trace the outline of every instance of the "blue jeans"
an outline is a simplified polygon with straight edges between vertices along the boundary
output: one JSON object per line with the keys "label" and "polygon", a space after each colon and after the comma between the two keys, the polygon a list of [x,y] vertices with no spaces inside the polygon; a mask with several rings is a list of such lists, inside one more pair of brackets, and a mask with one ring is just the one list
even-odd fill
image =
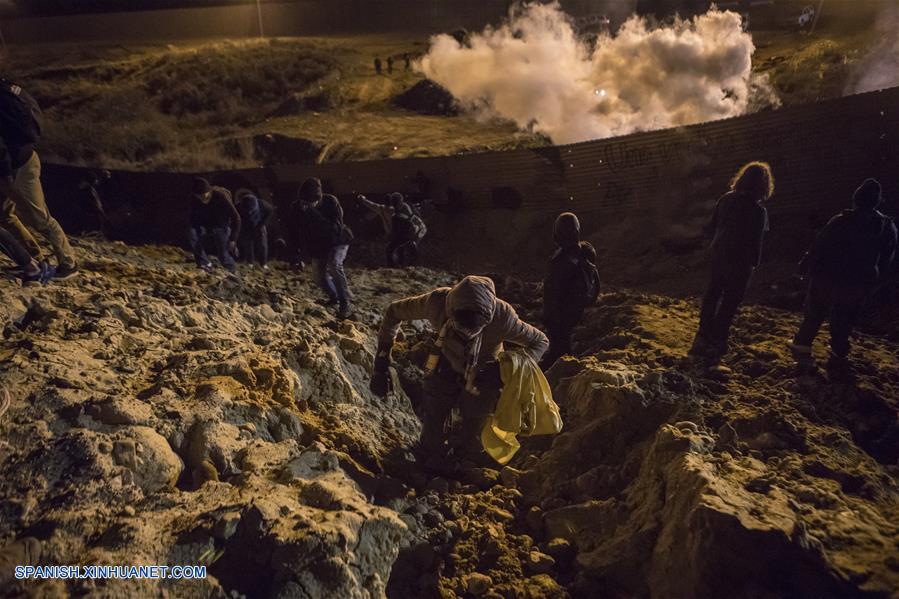
{"label": "blue jeans", "polygon": [[238,244],[240,251],[240,256],[242,261],[252,264],[258,259],[259,263],[263,266],[267,264],[269,251],[267,226],[263,226],[245,231],[242,230]]}
{"label": "blue jeans", "polygon": [[225,268],[231,272],[235,272],[236,268],[235,261],[228,248],[230,237],[230,228],[226,227],[219,228],[191,227],[188,231],[188,241],[198,266],[202,266],[211,263],[206,253],[205,244],[210,243],[215,250],[217,256]]}
{"label": "blue jeans", "polygon": [[317,283],[326,294],[331,301],[337,301],[342,308],[348,305],[350,297],[346,275],[343,265],[349,249],[349,245],[340,245],[331,248],[326,258],[317,258],[315,262]]}

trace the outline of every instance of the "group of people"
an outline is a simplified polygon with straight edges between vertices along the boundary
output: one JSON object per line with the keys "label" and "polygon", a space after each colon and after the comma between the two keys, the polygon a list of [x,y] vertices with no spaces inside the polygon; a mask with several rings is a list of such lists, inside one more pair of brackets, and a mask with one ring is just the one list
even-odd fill
{"label": "group of people", "polygon": [[[375,57],[373,62],[376,74],[381,75],[384,69],[384,64],[380,57]],[[395,60],[392,55],[388,55],[386,59],[386,70],[387,74],[393,74]],[[411,70],[411,62],[412,58],[409,53],[405,53],[401,56],[404,62],[404,70],[407,71]]]}
{"label": "group of people", "polygon": [[[812,343],[824,321],[830,319],[831,350],[829,364],[838,367],[844,365],[850,350],[850,335],[864,303],[890,275],[897,248],[897,228],[892,219],[878,210],[883,198],[881,185],[875,179],[867,179],[854,191],[852,207],[833,217],[819,233],[800,263],[799,273],[809,280],[802,323],[790,344],[792,350],[801,360],[810,357]],[[731,182],[729,191],[718,200],[709,230],[713,237],[711,245],[711,279],[702,302],[699,328],[690,353],[716,361],[727,352],[732,323],[747,290],[754,270],[760,263],[765,234],[770,228],[765,204],[774,193],[774,178],[769,164],[754,162],[742,167]]]}
{"label": "group of people", "polygon": [[[575,214],[568,212],[558,215],[552,232],[557,247],[550,259],[543,287],[543,323],[546,334],[521,319],[510,304],[497,297],[492,279],[468,275],[452,288],[439,288],[427,293],[394,301],[383,314],[369,390],[381,397],[391,391],[390,369],[394,339],[402,321],[427,320],[437,332],[423,382],[422,432],[419,450],[424,463],[439,465],[451,440],[445,431],[449,413],[456,407],[462,416],[461,434],[452,450],[455,455],[476,460],[483,459],[479,439],[484,422],[495,406],[502,386],[498,359],[505,346],[521,350],[546,370],[561,356],[571,353],[572,332],[582,319],[586,308],[596,302],[601,286],[594,247],[580,239],[580,223]],[[803,321],[790,346],[800,359],[811,354],[811,345],[824,319],[831,318],[831,362],[844,363],[849,352],[849,336],[863,303],[890,272],[897,248],[896,224],[877,209],[883,199],[880,183],[869,178],[854,192],[854,207],[835,216],[821,231],[800,264],[800,272],[809,278]],[[754,161],[740,168],[727,191],[717,202],[707,232],[711,239],[711,278],[702,302],[699,328],[690,353],[715,363],[726,353],[731,327],[761,256],[769,221],[765,205],[774,193],[774,179],[769,164]]]}

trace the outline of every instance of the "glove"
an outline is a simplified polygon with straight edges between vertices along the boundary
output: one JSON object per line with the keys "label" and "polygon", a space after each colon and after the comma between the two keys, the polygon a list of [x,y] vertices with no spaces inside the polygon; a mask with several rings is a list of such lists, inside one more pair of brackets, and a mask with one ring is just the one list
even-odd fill
{"label": "glove", "polygon": [[482,369],[481,369],[477,377],[480,386],[483,386],[489,388],[498,389],[502,387],[502,382],[500,370],[500,364],[498,360],[487,363]]}
{"label": "glove", "polygon": [[369,386],[369,388],[373,394],[379,397],[386,397],[391,389],[391,380],[389,374],[389,364],[390,366],[389,352],[382,356],[380,350],[375,360],[372,375]]}

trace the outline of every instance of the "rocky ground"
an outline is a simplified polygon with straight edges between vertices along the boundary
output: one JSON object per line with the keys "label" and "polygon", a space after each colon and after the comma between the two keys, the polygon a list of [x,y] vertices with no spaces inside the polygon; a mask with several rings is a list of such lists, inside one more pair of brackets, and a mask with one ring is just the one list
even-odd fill
{"label": "rocky ground", "polygon": [[[411,325],[401,332],[396,375],[406,391],[382,401],[366,391],[379,312],[391,298],[451,282],[455,276],[430,270],[350,270],[358,309],[355,320],[338,323],[318,302],[309,274],[276,264],[270,273],[243,269],[240,280],[196,271],[186,253],[170,248],[136,248],[84,239],[76,243],[85,272],[73,281],[26,288],[0,280],[0,380],[13,399],[0,421],[0,540],[32,535],[44,540],[44,564],[207,564],[210,575],[204,582],[29,582],[25,589],[35,595],[167,596],[390,597],[899,596],[899,359],[895,342],[861,335],[852,374],[797,369],[784,345],[797,323],[797,315],[770,308],[751,308],[736,323],[735,349],[722,367],[709,370],[685,358],[696,322],[696,303],[611,289],[575,335],[579,358],[562,361],[548,373],[566,422],[562,435],[529,440],[509,468],[460,467],[438,476],[416,470],[408,454],[420,428],[415,414],[426,328]],[[500,279],[500,292],[533,321],[539,312],[537,286]]]}

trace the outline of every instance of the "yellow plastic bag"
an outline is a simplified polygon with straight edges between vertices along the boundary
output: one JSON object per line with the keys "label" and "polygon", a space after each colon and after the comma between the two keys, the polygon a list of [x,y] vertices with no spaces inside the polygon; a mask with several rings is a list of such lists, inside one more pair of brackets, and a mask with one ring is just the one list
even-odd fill
{"label": "yellow plastic bag", "polygon": [[500,355],[500,371],[503,387],[495,412],[488,418],[481,432],[481,440],[485,451],[500,464],[507,464],[521,447],[517,436],[556,434],[562,430],[562,421],[558,406],[553,400],[549,384],[536,362],[524,352],[508,351]]}

